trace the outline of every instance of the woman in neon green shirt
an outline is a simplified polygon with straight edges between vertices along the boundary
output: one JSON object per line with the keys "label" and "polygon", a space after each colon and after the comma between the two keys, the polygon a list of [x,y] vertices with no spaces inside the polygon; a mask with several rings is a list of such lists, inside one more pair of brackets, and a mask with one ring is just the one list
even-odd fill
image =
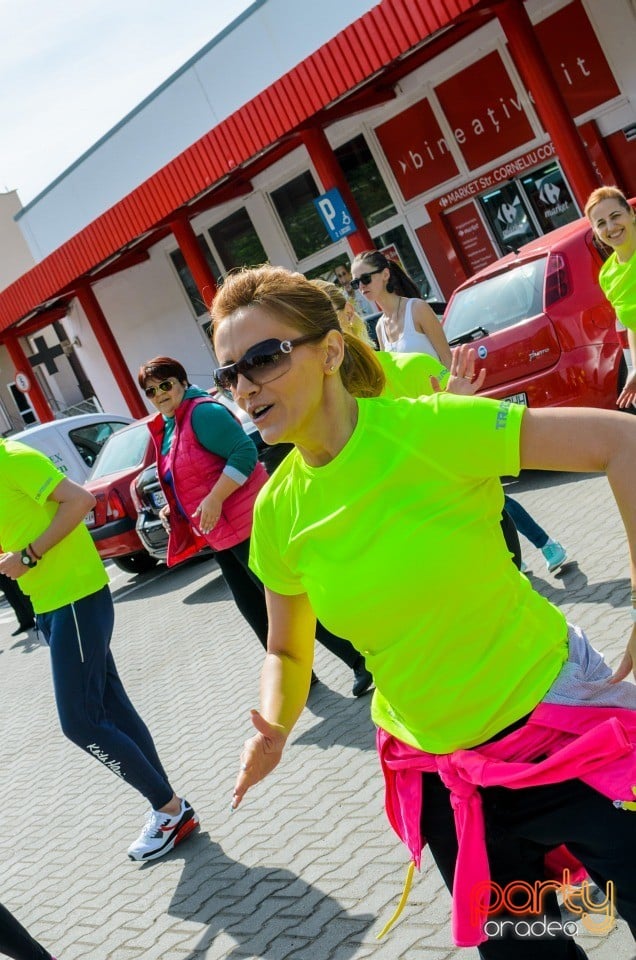
{"label": "woman in neon green shirt", "polygon": [[[552,687],[568,658],[568,627],[561,612],[538,594],[511,563],[498,526],[504,499],[499,477],[518,473],[521,468],[608,472],[636,557],[636,501],[631,480],[636,470],[636,439],[629,419],[602,410],[529,410],[494,400],[440,395],[415,401],[380,399],[385,375],[372,350],[341,330],[330,300],[301,276],[279,268],[265,267],[229,275],[213,304],[214,346],[221,365],[214,377],[254,420],[266,442],[293,442],[296,447],[262,491],[256,505],[250,563],[267,587],[270,630],[261,686],[261,711],[251,713],[256,733],[245,745],[232,805],[279,763],[284,744],[304,705],[310,683],[315,615],[330,629],[349,639],[364,655],[377,683],[371,714],[380,728],[412,748],[437,756],[481,744],[521,725]],[[599,814],[594,798],[578,796],[579,780],[566,798],[556,784],[540,805],[533,791],[515,791],[515,800],[526,799],[525,816],[539,832],[531,858],[519,852],[510,868],[517,879],[527,879],[529,862],[539,879],[538,851],[551,846],[540,830],[562,830],[553,819],[568,806],[568,824],[578,823],[584,836],[595,834],[599,863],[606,849],[620,850],[619,862],[602,863],[612,878],[629,876],[636,853],[636,819],[619,821],[607,800]],[[425,833],[446,880],[451,885],[454,859],[451,833],[430,820],[432,809],[451,814],[447,796],[430,803],[427,785]],[[636,900],[631,879],[621,886],[620,910],[636,931]],[[613,680],[625,679],[636,661],[636,628],[630,628],[628,647]],[[466,570],[471,570],[456,590],[458,543]],[[494,942],[481,950],[484,957],[504,957]],[[620,691],[636,704],[632,686]]]}
{"label": "woman in neon green shirt", "polygon": [[632,363],[632,371],[617,400],[617,406],[627,408],[636,402],[636,214],[622,192],[615,187],[600,187],[591,194],[585,206],[585,213],[592,225],[596,237],[603,247],[612,252],[599,271],[599,283],[605,295],[615,310],[618,321],[626,328]]}

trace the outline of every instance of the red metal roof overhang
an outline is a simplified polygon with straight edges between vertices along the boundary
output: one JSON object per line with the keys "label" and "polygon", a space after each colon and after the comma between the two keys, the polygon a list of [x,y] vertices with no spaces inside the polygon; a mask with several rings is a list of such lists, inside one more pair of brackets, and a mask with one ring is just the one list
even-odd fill
{"label": "red metal roof overhang", "polygon": [[296,132],[311,123],[326,125],[394,95],[391,87],[399,78],[476,28],[464,16],[474,11],[491,17],[491,7],[481,0],[384,0],[251,100],[0,293],[0,333],[25,319],[30,330],[51,322],[51,311],[63,310],[76,287],[128,267],[146,257],[145,251],[169,232],[169,222],[185,210],[189,217],[249,189],[249,178],[297,146]]}

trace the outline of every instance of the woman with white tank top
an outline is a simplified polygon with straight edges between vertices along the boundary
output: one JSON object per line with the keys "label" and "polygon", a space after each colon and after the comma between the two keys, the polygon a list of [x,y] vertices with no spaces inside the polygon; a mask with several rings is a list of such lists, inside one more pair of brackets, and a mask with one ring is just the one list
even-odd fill
{"label": "woman with white tank top", "polygon": [[357,256],[352,263],[352,288],[359,289],[368,300],[373,301],[384,311],[375,328],[381,351],[406,353],[411,352],[430,354],[437,357],[444,366],[450,367],[451,351],[442,327],[433,310],[419,295],[417,287],[399,265],[378,251],[368,251]]}

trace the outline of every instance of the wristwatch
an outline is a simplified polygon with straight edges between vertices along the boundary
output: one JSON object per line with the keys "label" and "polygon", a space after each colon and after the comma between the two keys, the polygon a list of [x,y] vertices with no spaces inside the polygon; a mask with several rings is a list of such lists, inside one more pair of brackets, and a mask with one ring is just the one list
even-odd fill
{"label": "wristwatch", "polygon": [[33,559],[29,554],[26,547],[21,552],[21,562],[25,567],[32,568],[37,565],[37,560]]}

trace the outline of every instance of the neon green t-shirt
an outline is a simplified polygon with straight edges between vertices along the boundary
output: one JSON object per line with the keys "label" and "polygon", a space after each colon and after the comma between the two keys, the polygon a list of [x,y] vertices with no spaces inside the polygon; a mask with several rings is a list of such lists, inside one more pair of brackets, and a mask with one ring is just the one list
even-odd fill
{"label": "neon green t-shirt", "polygon": [[636,331],[636,251],[626,263],[621,263],[616,259],[616,254],[612,253],[602,266],[599,275],[599,283],[603,292],[613,307],[619,322],[626,327]]}
{"label": "neon green t-shirt", "polygon": [[[0,543],[4,552],[20,551],[35,539],[48,527],[58,508],[58,504],[47,499],[65,476],[44,454],[16,441],[0,439]],[[24,593],[29,595],[36,613],[47,613],[94,593],[108,583],[108,577],[102,561],[84,524],[80,524],[58,544],[50,549],[36,567],[27,570],[19,579],[19,584]]]}
{"label": "neon green t-shirt", "polygon": [[524,407],[484,398],[464,398],[444,394],[413,400],[359,399],[359,419],[349,442],[328,465],[309,467],[294,449],[261,491],[256,502],[250,564],[269,589],[284,595],[307,593],[317,617],[331,632],[348,639],[364,656],[377,684],[371,709],[374,722],[403,741],[430,752],[442,753],[479,744],[534,709],[556,677],[567,656],[567,627],[562,613],[534,590],[512,563],[499,527],[504,498],[499,476],[519,473],[519,436]]}
{"label": "neon green t-shirt", "polygon": [[427,354],[409,353],[392,353],[378,350],[375,355],[381,364],[386,378],[386,386],[382,393],[382,397],[388,397],[395,399],[406,397],[416,398],[423,395],[429,395],[433,393],[430,377],[434,377],[440,382],[440,386],[444,388],[448,380],[449,372],[439,361],[436,357]]}

